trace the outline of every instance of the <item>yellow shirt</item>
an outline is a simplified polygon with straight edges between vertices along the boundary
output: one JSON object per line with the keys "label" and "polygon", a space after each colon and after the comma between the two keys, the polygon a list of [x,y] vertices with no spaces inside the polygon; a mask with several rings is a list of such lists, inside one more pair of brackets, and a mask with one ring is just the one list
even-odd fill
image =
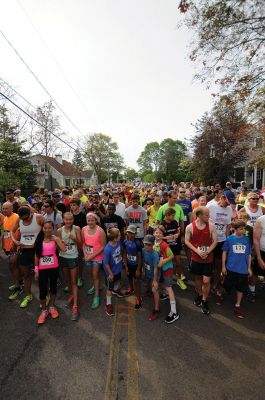
{"label": "yellow shirt", "polygon": [[160,204],[158,207],[155,207],[155,205],[152,205],[150,208],[149,221],[149,225],[150,227],[154,227],[155,223],[157,219],[156,217],[159,209],[160,208]]}

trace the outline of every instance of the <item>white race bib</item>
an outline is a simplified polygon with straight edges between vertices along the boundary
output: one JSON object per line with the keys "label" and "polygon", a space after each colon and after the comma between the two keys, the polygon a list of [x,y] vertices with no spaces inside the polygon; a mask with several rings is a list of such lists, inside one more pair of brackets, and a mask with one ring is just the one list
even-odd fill
{"label": "white race bib", "polygon": [[5,238],[3,239],[8,239],[12,236],[11,235],[9,231],[4,231],[3,237]]}
{"label": "white race bib", "polygon": [[209,246],[201,245],[203,246],[199,246],[199,249],[204,252],[207,252],[209,250]]}
{"label": "white race bib", "polygon": [[132,255],[127,254],[127,257],[128,261],[136,262],[137,257]]}
{"label": "white race bib", "polygon": [[39,265],[46,266],[53,265],[54,263],[54,257],[50,255],[48,256],[42,256],[41,259],[41,264]]}
{"label": "white race bib", "polygon": [[122,257],[120,255],[115,257],[114,256],[114,260],[115,264],[117,264],[121,262],[122,261]]}
{"label": "white race bib", "polygon": [[22,234],[21,239],[21,243],[25,244],[26,245],[34,245],[35,241],[35,235],[33,234]]}
{"label": "white race bib", "polygon": [[86,252],[88,254],[93,254],[93,246],[85,246]]}
{"label": "white race bib", "polygon": [[65,254],[66,254],[70,255],[75,253],[75,245],[71,243],[70,243],[66,245],[66,250]]}
{"label": "white race bib", "polygon": [[149,271],[150,269],[150,265],[146,264],[145,265],[145,269]]}
{"label": "white race bib", "polygon": [[236,244],[232,246],[233,248],[233,253],[236,254],[245,254],[246,250],[246,246],[242,244]]}

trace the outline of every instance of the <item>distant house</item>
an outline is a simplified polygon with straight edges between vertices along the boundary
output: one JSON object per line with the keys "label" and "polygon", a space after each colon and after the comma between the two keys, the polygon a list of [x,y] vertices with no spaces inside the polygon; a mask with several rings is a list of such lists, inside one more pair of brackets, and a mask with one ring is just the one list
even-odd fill
{"label": "distant house", "polygon": [[56,155],[55,158],[47,156],[39,155],[35,155],[31,157],[31,163],[32,161],[34,171],[37,173],[37,184],[42,187],[52,190],[57,187],[62,187],[67,186],[72,187],[76,185],[81,185],[86,186],[95,185],[97,182],[97,178],[95,172],[92,170],[87,170],[81,171],[71,163],[65,160],[63,160],[61,155]]}

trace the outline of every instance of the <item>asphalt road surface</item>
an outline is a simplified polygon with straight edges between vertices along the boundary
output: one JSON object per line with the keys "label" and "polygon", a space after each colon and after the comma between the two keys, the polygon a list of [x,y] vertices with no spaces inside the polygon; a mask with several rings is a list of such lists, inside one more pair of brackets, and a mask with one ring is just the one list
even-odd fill
{"label": "asphalt road surface", "polygon": [[5,258],[2,254],[0,264],[0,400],[47,400],[80,400],[84,399],[103,400],[151,400],[170,399],[191,400],[195,399],[236,400],[263,400],[265,396],[264,374],[265,368],[265,289],[261,284],[258,289],[258,298],[255,304],[243,303],[248,318],[239,321],[233,314],[234,295],[228,296],[222,306],[215,305],[212,298],[209,302],[212,314],[205,316],[193,304],[194,289],[191,283],[185,293],[174,285],[180,319],[172,325],[165,324],[163,320],[169,309],[169,303],[165,300],[161,305],[161,314],[160,319],[151,323],[148,318],[152,308],[152,298],[145,298],[143,308],[139,311],[135,311],[133,305],[134,297],[114,300],[116,314],[114,318],[106,316],[103,304],[95,311],[89,309],[93,298],[88,298],[86,294],[89,284],[88,274],[84,273],[85,285],[80,291],[81,316],[78,322],[71,322],[70,311],[65,308],[66,295],[59,289],[57,305],[61,315],[58,320],[48,319],[43,327],[38,327],[36,321],[39,314],[38,289],[35,282],[33,286],[33,301],[26,310],[19,309],[19,301],[11,302],[7,301],[10,276]]}

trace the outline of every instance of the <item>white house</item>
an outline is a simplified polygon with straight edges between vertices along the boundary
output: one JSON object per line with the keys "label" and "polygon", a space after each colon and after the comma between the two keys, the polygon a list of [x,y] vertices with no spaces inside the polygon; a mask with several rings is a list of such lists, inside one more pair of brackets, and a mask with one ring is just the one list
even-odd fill
{"label": "white house", "polygon": [[72,187],[76,185],[88,186],[97,184],[97,178],[95,172],[92,170],[87,170],[81,171],[71,163],[65,160],[63,160],[61,155],[56,155],[55,158],[47,156],[39,155],[35,155],[31,157],[31,163],[32,161],[34,171],[37,173],[37,184],[42,187],[52,190],[57,187],[63,187],[67,186]]}

